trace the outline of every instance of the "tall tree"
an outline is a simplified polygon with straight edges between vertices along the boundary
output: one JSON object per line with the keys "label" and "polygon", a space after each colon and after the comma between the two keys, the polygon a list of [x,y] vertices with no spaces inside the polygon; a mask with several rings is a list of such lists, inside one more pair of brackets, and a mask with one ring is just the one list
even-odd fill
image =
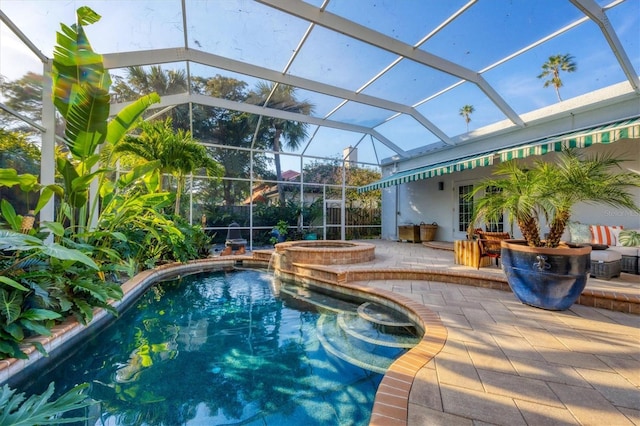
{"label": "tall tree", "polygon": [[187,84],[186,73],[182,70],[163,70],[160,65],[152,66],[147,70],[143,67],[139,66],[134,66],[126,68],[126,77],[118,76],[114,76],[115,83],[111,89],[119,102],[127,101],[135,99],[141,95],[157,92],[160,96],[186,92],[188,87]]}
{"label": "tall tree", "polygon": [[[284,192],[282,186],[282,174],[280,156],[282,149],[281,138],[285,143],[285,147],[290,150],[296,150],[300,144],[307,136],[307,123],[263,116],[261,121],[268,129],[268,139],[267,144],[274,153],[274,159],[278,184],[279,201],[281,205],[285,204]],[[314,106],[307,101],[300,101],[296,99],[295,88],[287,85],[260,82],[255,89],[249,96],[248,102],[270,108],[301,114],[310,115],[313,111]]]}
{"label": "tall tree", "polygon": [[[127,67],[125,76],[116,75],[113,77],[114,83],[111,89],[112,97],[118,102],[127,102],[136,99],[142,95],[156,93],[161,96],[183,93],[188,92],[188,81],[184,70],[165,70],[158,65],[147,68],[140,66]],[[162,117],[171,117],[175,128],[189,129],[188,105],[181,105],[176,107]]]}
{"label": "tall tree", "polygon": [[568,54],[562,55],[553,55],[549,57],[548,61],[542,65],[542,73],[536,77],[541,79],[551,77],[543,83],[545,88],[551,85],[555,88],[557,96],[559,101],[562,101],[559,90],[563,85],[560,75],[560,71],[569,72],[576,72],[577,66],[572,55]]}
{"label": "tall tree", "polygon": [[[40,123],[42,119],[42,100],[43,76],[32,72],[28,72],[17,80],[8,81],[0,76],[0,91],[6,105],[23,116],[35,122]],[[22,132],[29,136],[36,135],[39,131],[30,125],[16,117],[0,109],[0,127],[16,131]],[[56,123],[55,130],[56,134],[62,138],[64,126],[63,121],[59,115],[56,115]]]}
{"label": "tall tree", "polygon": [[[249,195],[249,182],[238,179],[248,178],[250,172],[251,156],[251,151],[246,149],[251,147],[253,131],[248,122],[248,114],[224,108],[215,108],[202,106],[197,111],[202,111],[202,117],[193,125],[194,133],[204,142],[210,142],[214,144],[228,146],[228,148],[214,147],[210,148],[213,158],[223,166],[225,171],[224,177],[229,178],[222,181],[222,198],[227,206],[235,205],[239,200],[243,200]],[[225,76],[218,75],[208,79],[198,77],[194,79],[194,90],[207,95],[237,102],[244,102],[247,97],[246,82]],[[220,186],[217,182],[207,188],[211,195],[208,201],[220,199]],[[254,172],[258,167],[261,171],[265,166],[255,163]]]}
{"label": "tall tree", "polygon": [[205,147],[194,140],[190,132],[181,130],[174,131],[170,118],[164,121],[148,122],[141,123],[141,134],[136,136],[128,136],[114,147],[114,153],[121,155],[132,155],[148,162],[156,160],[160,160],[160,166],[150,186],[157,191],[163,191],[163,174],[171,174],[176,178],[177,184],[174,215],[180,215],[181,194],[184,190],[187,175],[203,168],[209,175],[220,176],[222,172],[219,164],[210,157]]}
{"label": "tall tree", "polygon": [[[28,118],[36,122],[41,122],[42,98],[43,76],[32,72],[28,72],[19,79],[12,81],[6,81],[0,78],[0,89],[6,105],[15,111]],[[13,128],[12,129],[29,133],[33,133],[35,129],[18,119],[7,114],[2,114],[0,117],[0,125]]]}
{"label": "tall tree", "polygon": [[[328,162],[312,161],[303,168],[304,181],[329,185],[333,186],[342,184],[342,175],[344,170],[345,175],[346,193],[346,199],[351,206],[355,205],[372,207],[379,206],[381,198],[381,191],[377,190],[359,193],[355,187],[363,186],[373,182],[381,178],[380,172],[364,167],[356,167],[354,166],[343,168],[342,161],[337,159]],[[317,187],[311,186],[305,189],[306,193]],[[329,197],[341,197],[339,192]],[[326,192],[332,192],[334,189],[328,188]],[[319,189],[318,193],[323,193]]]}
{"label": "tall tree", "polygon": [[473,106],[468,104],[462,107],[459,111],[459,115],[460,115],[465,119],[467,132],[469,131],[469,123],[471,120],[470,116],[475,110]]}

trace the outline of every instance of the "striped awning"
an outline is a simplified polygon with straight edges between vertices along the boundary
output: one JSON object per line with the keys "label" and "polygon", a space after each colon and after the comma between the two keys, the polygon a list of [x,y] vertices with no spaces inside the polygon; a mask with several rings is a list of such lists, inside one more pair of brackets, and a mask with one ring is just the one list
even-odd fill
{"label": "striped awning", "polygon": [[514,159],[525,158],[534,155],[543,155],[552,152],[560,152],[566,148],[584,148],[596,144],[610,144],[622,139],[633,138],[640,138],[640,118],[636,118],[602,126],[573,132],[549,138],[499,151],[498,154],[502,162]]}
{"label": "striped awning", "polygon": [[484,155],[435,165],[427,166],[400,172],[365,186],[358,188],[359,193],[365,192],[419,180],[426,179],[447,174],[489,165],[493,164],[494,153]]}
{"label": "striped awning", "polygon": [[486,153],[470,158],[403,171],[362,187],[358,188],[358,192],[365,192],[451,173],[493,164],[494,157],[498,156],[501,162],[517,159],[524,158],[534,155],[542,155],[552,152],[560,152],[565,148],[584,148],[596,144],[609,144],[627,138],[640,138],[640,117],[631,119],[551,137],[507,148]]}

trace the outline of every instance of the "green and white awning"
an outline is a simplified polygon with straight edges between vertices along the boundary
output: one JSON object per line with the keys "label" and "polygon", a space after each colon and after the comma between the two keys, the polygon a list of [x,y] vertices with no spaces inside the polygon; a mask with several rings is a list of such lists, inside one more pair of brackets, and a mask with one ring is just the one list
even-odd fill
{"label": "green and white awning", "polygon": [[640,117],[551,137],[504,149],[485,153],[475,157],[422,167],[400,172],[359,188],[357,192],[365,192],[451,173],[479,167],[493,165],[494,157],[498,157],[502,162],[516,159],[525,158],[534,155],[542,155],[552,152],[560,152],[566,148],[584,148],[596,144],[608,144],[625,139],[635,139],[640,138]]}
{"label": "green and white awning", "polygon": [[584,148],[596,144],[608,144],[613,143],[619,140],[630,138],[640,138],[640,117],[635,119],[627,120],[606,125],[565,134],[548,138],[531,143],[499,151],[500,161],[504,162],[513,159],[525,158],[534,155],[543,155],[552,152],[560,152],[566,148]]}
{"label": "green and white awning", "polygon": [[494,153],[485,155],[478,156],[461,160],[422,167],[405,171],[399,172],[380,180],[357,189],[360,193],[388,187],[401,184],[443,175],[493,164]]}

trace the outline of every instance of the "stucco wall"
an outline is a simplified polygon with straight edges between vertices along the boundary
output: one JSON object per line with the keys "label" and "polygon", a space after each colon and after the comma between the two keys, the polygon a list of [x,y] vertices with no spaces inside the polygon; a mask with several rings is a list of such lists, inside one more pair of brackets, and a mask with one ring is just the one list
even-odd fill
{"label": "stucco wall", "polygon": [[[397,239],[397,225],[428,223],[437,222],[439,226],[435,239],[442,241],[452,241],[465,238],[465,233],[458,231],[458,186],[463,185],[474,185],[491,174],[493,167],[480,167],[475,169],[399,185],[382,190],[382,239]],[[610,206],[597,204],[580,204],[575,206],[572,220],[593,224],[622,225],[626,228],[640,228],[640,214],[631,211],[614,209]],[[623,140],[610,145],[595,145],[582,151],[588,154],[601,153],[608,151],[631,161],[623,163],[626,168],[640,173],[640,140]],[[548,154],[544,156],[530,157],[521,161],[524,167],[536,160],[553,161],[558,154]],[[635,196],[636,204],[640,206],[640,187],[632,190]],[[515,224],[513,231],[515,238],[521,236]],[[504,229],[511,231],[507,220]],[[439,189],[438,182],[443,182],[443,190]]]}

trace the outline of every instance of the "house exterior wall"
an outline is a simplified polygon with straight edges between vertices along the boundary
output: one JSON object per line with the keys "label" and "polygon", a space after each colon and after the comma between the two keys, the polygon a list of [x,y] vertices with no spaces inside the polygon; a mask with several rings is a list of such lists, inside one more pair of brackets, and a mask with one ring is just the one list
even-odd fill
{"label": "house exterior wall", "polygon": [[[404,225],[436,222],[438,226],[436,241],[452,241],[466,238],[466,233],[458,230],[458,186],[463,185],[475,185],[485,178],[490,176],[495,166],[488,166],[442,176],[394,186],[382,190],[382,239],[397,240],[397,226]],[[575,206],[572,216],[572,220],[590,224],[622,225],[626,228],[640,229],[640,214],[627,210],[619,210],[606,205],[581,203]],[[614,156],[629,159],[623,164],[627,169],[640,172],[640,139],[619,141],[610,145],[597,145],[581,150],[588,154],[611,152]],[[557,154],[552,153],[542,156],[532,156],[518,161],[525,167],[537,160],[555,161]],[[522,237],[515,223],[511,230],[507,217],[504,223],[505,231],[512,232],[515,238]],[[632,188],[637,205],[640,205],[640,188]],[[439,182],[443,182],[443,189],[439,190]]]}

